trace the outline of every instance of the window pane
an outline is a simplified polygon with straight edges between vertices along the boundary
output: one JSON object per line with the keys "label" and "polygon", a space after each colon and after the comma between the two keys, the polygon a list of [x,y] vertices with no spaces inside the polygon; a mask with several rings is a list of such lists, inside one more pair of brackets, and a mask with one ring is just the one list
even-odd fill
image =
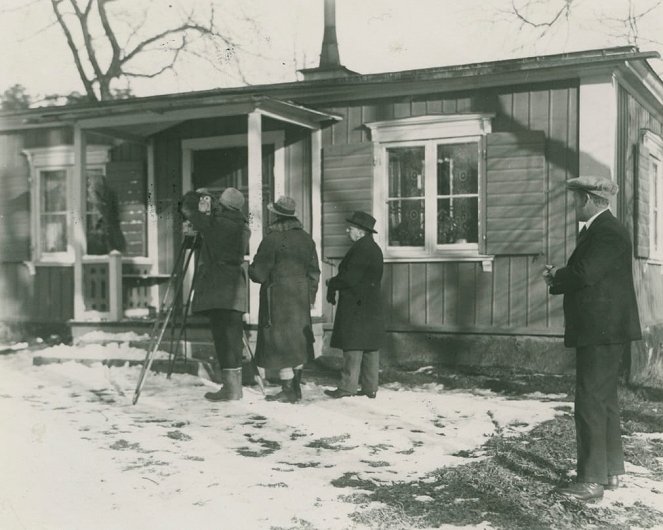
{"label": "window pane", "polygon": [[473,197],[471,198],[438,199],[438,212],[437,216],[438,228],[438,234],[437,241],[440,245],[445,244],[478,243],[478,198]]}
{"label": "window pane", "polygon": [[41,219],[41,252],[63,252],[67,250],[66,226],[67,222],[66,212],[58,214],[42,214]]}
{"label": "window pane", "polygon": [[466,143],[464,144],[441,144],[437,146],[437,195],[478,194],[478,143]]}
{"label": "window pane", "polygon": [[424,247],[425,222],[424,201],[418,199],[416,200],[395,200],[389,202],[389,246],[413,246]]}
{"label": "window pane", "polygon": [[41,172],[41,212],[65,212],[67,199],[66,188],[66,170],[58,170],[56,171],[45,171]]}
{"label": "window pane", "polygon": [[425,149],[422,145],[417,147],[407,147],[391,148],[387,149],[389,164],[389,198],[412,197],[422,197],[424,194],[424,167]]}

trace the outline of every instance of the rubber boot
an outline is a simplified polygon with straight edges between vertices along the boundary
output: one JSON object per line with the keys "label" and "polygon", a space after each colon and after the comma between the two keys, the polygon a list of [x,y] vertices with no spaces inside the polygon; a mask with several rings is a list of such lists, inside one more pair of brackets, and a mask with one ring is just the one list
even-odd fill
{"label": "rubber boot", "polygon": [[297,400],[302,400],[302,393],[301,386],[303,369],[294,369],[293,388]]}
{"label": "rubber boot", "polygon": [[266,401],[273,401],[287,403],[296,403],[299,399],[295,393],[294,384],[294,377],[293,379],[285,380],[281,381],[282,390],[278,393],[273,395],[266,396]]}
{"label": "rubber boot", "polygon": [[231,369],[222,369],[221,376],[223,386],[218,392],[207,392],[204,397],[211,401],[228,401],[239,400],[243,397],[242,388],[242,368],[235,368]]}

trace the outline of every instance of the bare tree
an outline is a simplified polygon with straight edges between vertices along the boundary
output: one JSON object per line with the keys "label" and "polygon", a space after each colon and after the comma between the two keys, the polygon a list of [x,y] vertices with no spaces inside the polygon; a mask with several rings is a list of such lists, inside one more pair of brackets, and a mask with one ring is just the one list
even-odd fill
{"label": "bare tree", "polygon": [[[618,4],[608,3],[597,6],[591,13],[594,23],[609,37],[617,41],[636,46],[642,46],[663,47],[663,41],[659,36],[660,26],[653,31],[642,27],[642,22],[662,20],[663,14],[663,0],[626,0]],[[519,23],[520,29],[532,29],[538,34],[538,38],[543,38],[551,32],[560,29],[565,25],[567,30],[579,15],[580,9],[586,9],[586,5],[580,0],[511,0],[511,8],[502,12],[515,18]]]}
{"label": "bare tree", "polygon": [[[206,61],[219,71],[231,69],[245,82],[237,58],[238,45],[227,28],[222,29],[212,0],[201,9],[202,2],[156,2],[149,0],[33,0],[3,11],[49,6],[55,19],[42,30],[55,26],[62,31],[88,100],[93,101],[115,99],[119,89],[112,86],[117,83],[137,78],[155,78],[169,71],[175,71],[176,64],[185,53]],[[233,17],[242,17],[242,11],[233,13]],[[165,12],[170,16],[159,16]]]}

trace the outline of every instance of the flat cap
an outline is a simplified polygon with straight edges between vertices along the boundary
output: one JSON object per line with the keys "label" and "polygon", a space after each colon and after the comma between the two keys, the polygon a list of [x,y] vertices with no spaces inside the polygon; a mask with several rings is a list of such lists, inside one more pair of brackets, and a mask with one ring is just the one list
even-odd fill
{"label": "flat cap", "polygon": [[609,199],[613,196],[616,195],[619,189],[618,185],[613,181],[608,178],[599,176],[582,176],[577,178],[571,179],[566,182],[567,189],[574,191],[583,191],[605,199]]}

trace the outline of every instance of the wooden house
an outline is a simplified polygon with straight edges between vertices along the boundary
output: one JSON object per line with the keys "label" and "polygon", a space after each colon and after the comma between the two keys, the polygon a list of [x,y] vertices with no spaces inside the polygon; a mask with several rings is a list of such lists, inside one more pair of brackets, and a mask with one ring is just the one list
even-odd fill
{"label": "wooden house", "polygon": [[[233,185],[246,193],[252,231],[248,260],[254,253],[266,226],[266,203],[285,193],[297,201],[300,218],[318,245],[325,282],[349,246],[344,221],[353,210],[363,209],[377,218],[377,240],[385,254],[384,292],[389,340],[383,352],[384,362],[495,365],[554,372],[572,367],[572,353],[562,347],[563,319],[560,297],[549,296],[540,275],[545,263],[563,264],[573,249],[578,228],[564,181],[585,174],[610,176],[621,188],[612,210],[633,231],[635,279],[645,339],[634,347],[631,366],[634,382],[663,385],[663,83],[646,61],[659,55],[625,47],[465,65],[366,75],[349,71],[340,64],[334,39],[326,38],[319,68],[303,71],[303,81],[140,98],[80,106],[40,108],[0,115],[0,320],[8,324],[68,325],[75,335],[91,329],[146,329],[150,308],[158,305],[160,281],[171,272],[183,237],[176,204],[185,191],[203,186],[217,190]],[[326,355],[334,310],[320,294],[313,310],[319,349]],[[250,286],[249,324],[257,319],[257,285]]]}

